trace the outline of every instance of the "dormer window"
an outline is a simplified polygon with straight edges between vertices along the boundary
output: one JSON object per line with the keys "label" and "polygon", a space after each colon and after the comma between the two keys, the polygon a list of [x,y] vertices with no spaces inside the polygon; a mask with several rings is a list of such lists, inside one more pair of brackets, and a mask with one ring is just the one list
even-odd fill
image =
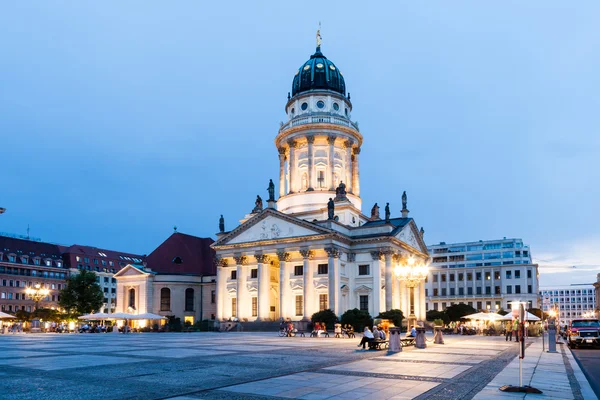
{"label": "dormer window", "polygon": [[33,260],[35,265],[40,265],[40,261],[42,261],[38,258],[34,258],[34,260]]}
{"label": "dormer window", "polygon": [[27,256],[23,256],[22,258],[21,256],[21,262],[24,264],[28,264],[28,258]]}
{"label": "dormer window", "polygon": [[14,255],[9,255],[9,261],[14,263],[15,261],[16,263],[16,256]]}
{"label": "dormer window", "polygon": [[51,265],[52,267],[52,263],[51,260],[46,260],[45,262],[46,266],[50,267]]}

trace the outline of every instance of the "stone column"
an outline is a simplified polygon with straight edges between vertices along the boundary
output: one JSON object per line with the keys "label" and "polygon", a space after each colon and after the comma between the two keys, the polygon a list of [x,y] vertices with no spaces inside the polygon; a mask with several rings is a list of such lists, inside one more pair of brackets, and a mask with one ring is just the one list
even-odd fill
{"label": "stone column", "polygon": [[335,314],[339,316],[339,273],[339,260],[340,252],[338,248],[334,247],[324,248],[328,255],[328,295],[329,307]]}
{"label": "stone column", "polygon": [[224,312],[224,302],[227,295],[227,275],[225,270],[227,263],[227,259],[217,259],[217,298],[216,300],[217,304],[216,317],[219,322],[225,319]]}
{"label": "stone column", "polygon": [[393,307],[394,281],[392,261],[394,254],[392,250],[387,250],[383,252],[385,259],[385,311],[390,311]]}
{"label": "stone column", "polygon": [[334,163],[335,153],[334,144],[336,139],[336,135],[330,135],[329,137],[328,135],[329,151],[329,158],[330,178],[331,180],[329,190],[331,191],[335,191],[335,161]]}
{"label": "stone column", "polygon": [[250,313],[248,311],[247,306],[250,302],[248,295],[247,286],[247,269],[243,267],[247,264],[247,258],[244,256],[235,256],[234,259],[236,263],[237,269],[237,318],[239,319],[251,317]]}
{"label": "stone column", "polygon": [[353,153],[354,153],[352,163],[352,184],[353,192],[356,196],[360,196],[360,190],[359,167],[359,161],[360,147],[355,147]]}
{"label": "stone column", "polygon": [[372,272],[373,274],[373,316],[376,317],[380,313],[381,309],[380,295],[381,291],[381,265],[382,251],[372,251],[371,254],[372,258],[375,262],[373,264],[374,267]]}
{"label": "stone column", "polygon": [[286,151],[284,147],[280,147],[278,150],[279,154],[280,167],[279,188],[279,197],[285,196],[285,153]]}
{"label": "stone column", "polygon": [[267,255],[259,254],[255,254],[255,257],[258,263],[258,311],[257,320],[266,320],[269,318],[270,300],[269,288],[270,284],[270,272],[269,259]]}
{"label": "stone column", "polygon": [[295,192],[296,170],[296,162],[295,151],[297,144],[297,142],[293,140],[288,141],[289,149],[289,157],[288,161],[289,169],[289,182],[288,193],[290,194]]}
{"label": "stone column", "polygon": [[349,279],[348,283],[349,289],[348,309],[352,310],[352,309],[360,307],[359,306],[356,301],[356,293],[353,291],[356,286],[356,277],[358,274],[358,269],[355,263],[356,259],[356,253],[349,252],[346,257],[347,257],[346,273]]}
{"label": "stone column", "polygon": [[425,303],[426,305],[425,285],[425,281],[421,281],[420,286],[420,315],[417,315],[417,319],[423,321],[427,320],[426,319],[426,308]]}
{"label": "stone column", "polygon": [[311,306],[314,294],[313,285],[313,272],[310,261],[314,255],[313,251],[306,249],[301,249],[300,252],[303,258],[303,320],[310,320],[312,313],[312,308]]}
{"label": "stone column", "polygon": [[352,150],[353,140],[347,140],[344,144],[346,149],[346,153],[345,172],[344,182],[346,183],[348,193],[353,193],[352,188],[353,183],[352,174],[353,173],[352,168]]}
{"label": "stone column", "polygon": [[279,301],[280,317],[286,319],[291,318],[292,314],[290,310],[290,293],[289,272],[287,268],[287,263],[290,259],[290,254],[282,250],[277,252],[277,256],[279,260],[280,272],[280,288],[279,293],[280,297]]}
{"label": "stone column", "polygon": [[421,307],[420,300],[420,291],[422,290],[421,285],[419,282],[414,288],[414,299],[413,297],[414,305],[413,303],[414,314],[417,320],[419,320],[420,310],[420,305]]}
{"label": "stone column", "polygon": [[308,149],[308,186],[307,191],[314,191],[315,183],[313,180],[314,176],[313,151],[313,146],[315,138],[314,135],[307,135]]}
{"label": "stone column", "polygon": [[395,309],[401,309],[401,289],[399,278],[395,275],[394,271],[395,267],[399,262],[400,255],[396,254],[392,258],[392,273],[393,285],[394,285],[393,289],[392,308]]}

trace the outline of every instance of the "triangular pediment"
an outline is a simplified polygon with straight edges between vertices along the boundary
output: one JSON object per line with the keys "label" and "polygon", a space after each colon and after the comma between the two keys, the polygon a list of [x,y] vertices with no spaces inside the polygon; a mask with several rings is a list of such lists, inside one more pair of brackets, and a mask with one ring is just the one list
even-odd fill
{"label": "triangular pediment", "polygon": [[360,285],[353,290],[356,292],[372,292],[372,290],[371,288],[364,285]]}
{"label": "triangular pediment", "polygon": [[271,209],[267,209],[260,214],[243,223],[235,229],[219,239],[213,246],[227,245],[247,243],[302,237],[306,237],[332,233],[329,230],[316,225],[282,213]]}
{"label": "triangular pediment", "polygon": [[417,228],[415,223],[411,220],[406,226],[405,225],[397,235],[396,233],[396,238],[408,245],[421,252],[426,254],[428,253],[427,248]]}
{"label": "triangular pediment", "polygon": [[144,271],[141,266],[135,266],[131,264],[128,264],[120,270],[114,275],[115,278],[119,277],[132,276],[144,276],[153,275],[151,274],[153,273]]}

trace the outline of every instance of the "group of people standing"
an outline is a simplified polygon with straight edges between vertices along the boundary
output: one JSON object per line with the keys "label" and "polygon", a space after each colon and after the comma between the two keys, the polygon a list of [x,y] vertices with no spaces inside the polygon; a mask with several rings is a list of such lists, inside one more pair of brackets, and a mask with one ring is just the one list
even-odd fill
{"label": "group of people standing", "polygon": [[380,326],[373,326],[373,330],[371,331],[368,326],[365,327],[361,341],[357,346],[366,349],[366,344],[372,342],[376,340],[387,340],[387,335],[384,329]]}
{"label": "group of people standing", "polygon": [[519,319],[517,318],[512,321],[508,323],[507,322],[506,331],[506,338],[505,336],[506,341],[512,341],[513,333],[514,332],[515,337],[515,341],[519,342]]}

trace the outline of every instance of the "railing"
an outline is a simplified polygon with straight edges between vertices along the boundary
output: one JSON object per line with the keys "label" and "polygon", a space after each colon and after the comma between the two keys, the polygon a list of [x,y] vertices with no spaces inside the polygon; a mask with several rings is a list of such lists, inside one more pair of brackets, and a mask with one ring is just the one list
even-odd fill
{"label": "railing", "polygon": [[349,127],[353,128],[359,132],[358,124],[347,119],[340,117],[326,114],[324,115],[317,115],[297,117],[280,126],[280,132],[289,128],[302,125],[311,124],[323,123],[327,123]]}

